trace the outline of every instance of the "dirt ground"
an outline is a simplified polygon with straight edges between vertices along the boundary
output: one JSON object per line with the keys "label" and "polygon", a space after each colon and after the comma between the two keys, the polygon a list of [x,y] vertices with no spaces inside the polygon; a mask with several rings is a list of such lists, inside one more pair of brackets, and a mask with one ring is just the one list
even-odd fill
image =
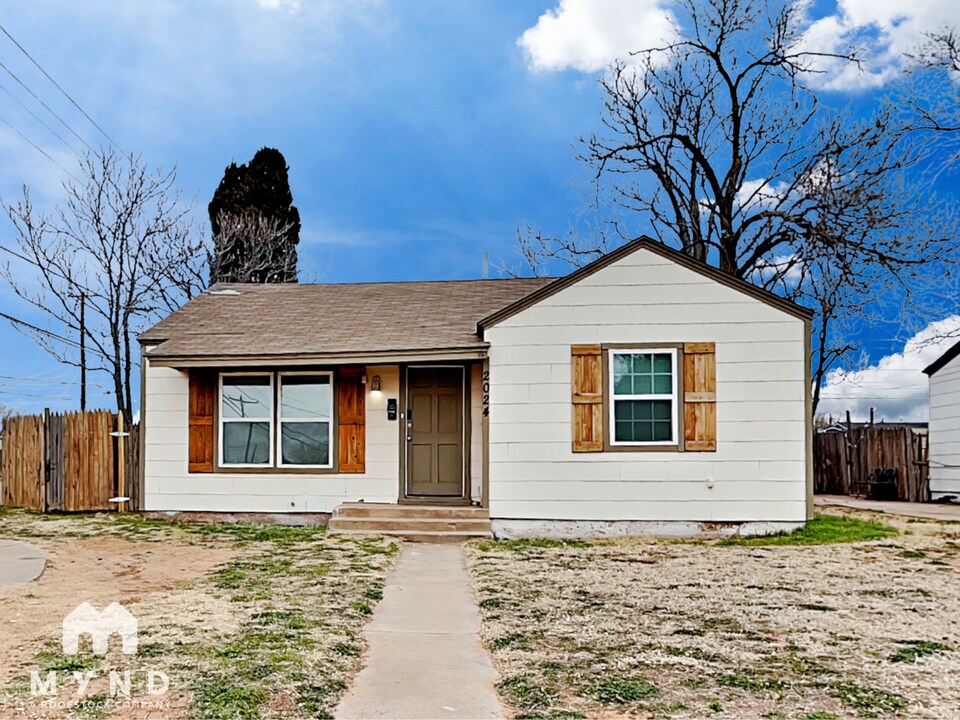
{"label": "dirt ground", "polygon": [[[285,528],[272,526],[183,524],[114,515],[53,517],[11,511],[0,513],[0,537],[22,540],[45,553],[49,561],[40,579],[0,595],[0,717],[5,718],[224,718],[327,717],[359,665],[362,648],[359,632],[377,600],[397,547],[381,540],[328,537],[323,528]],[[83,601],[99,609],[118,601],[139,620],[137,655],[123,655],[118,638],[104,658],[93,655],[88,642],[75,657],[61,653],[62,619]],[[42,678],[55,671],[59,689],[55,695],[34,695],[30,682],[31,671]],[[109,671],[131,674],[131,696],[111,691]],[[170,682],[166,692],[152,694],[147,671],[161,672]],[[81,692],[80,683],[89,673],[89,682]]]}
{"label": "dirt ground", "polygon": [[501,675],[500,694],[519,716],[548,718],[792,718],[808,720],[855,717],[960,718],[960,525],[882,517],[849,510],[850,515],[893,524],[901,533],[895,537],[868,542],[807,546],[737,546],[708,542],[621,541],[586,545],[545,543],[472,543],[467,558],[484,617],[482,636]]}

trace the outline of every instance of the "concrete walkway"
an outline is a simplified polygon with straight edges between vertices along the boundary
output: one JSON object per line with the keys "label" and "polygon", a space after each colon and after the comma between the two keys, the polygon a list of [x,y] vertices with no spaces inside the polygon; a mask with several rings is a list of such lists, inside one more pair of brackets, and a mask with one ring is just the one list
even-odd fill
{"label": "concrete walkway", "polygon": [[27,583],[39,577],[43,572],[45,565],[45,556],[37,550],[30,546],[20,542],[8,540],[0,540],[0,593],[11,588]]}
{"label": "concrete walkway", "polygon": [[828,506],[842,507],[940,521],[960,521],[960,505],[956,505],[933,503],[915,503],[895,501],[883,501],[845,496],[819,495],[815,497],[815,505],[819,507]]}
{"label": "concrete walkway", "polygon": [[431,720],[441,718],[476,720],[506,717],[493,686],[498,676],[479,639],[480,615],[467,575],[461,546],[456,544],[409,544],[404,545],[397,566],[388,579],[382,599],[364,633],[368,646],[365,666],[336,710],[335,717],[342,720],[353,720],[381,718]]}

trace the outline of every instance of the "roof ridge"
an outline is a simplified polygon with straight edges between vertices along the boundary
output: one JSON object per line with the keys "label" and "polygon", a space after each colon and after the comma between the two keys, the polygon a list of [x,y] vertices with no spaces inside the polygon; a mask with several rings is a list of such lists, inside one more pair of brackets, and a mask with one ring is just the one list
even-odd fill
{"label": "roof ridge", "polygon": [[204,292],[217,288],[238,288],[236,287],[263,289],[268,288],[289,288],[358,286],[409,285],[461,284],[491,282],[530,282],[537,281],[545,283],[551,282],[563,276],[536,276],[532,277],[467,278],[463,279],[394,280],[320,283],[258,283],[220,282],[210,286]]}

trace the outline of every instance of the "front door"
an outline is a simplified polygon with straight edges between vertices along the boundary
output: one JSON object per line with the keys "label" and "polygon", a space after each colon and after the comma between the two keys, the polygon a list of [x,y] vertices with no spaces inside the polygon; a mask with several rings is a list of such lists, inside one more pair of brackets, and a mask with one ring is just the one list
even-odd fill
{"label": "front door", "polygon": [[407,378],[407,496],[458,498],[464,496],[464,369],[460,367],[409,367]]}

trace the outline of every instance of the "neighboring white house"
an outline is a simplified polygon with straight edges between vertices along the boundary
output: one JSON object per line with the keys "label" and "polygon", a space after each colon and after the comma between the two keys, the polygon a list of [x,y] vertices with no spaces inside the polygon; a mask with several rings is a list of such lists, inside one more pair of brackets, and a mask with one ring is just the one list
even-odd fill
{"label": "neighboring white house", "polygon": [[481,506],[488,509],[495,533],[508,536],[631,533],[689,533],[722,526],[745,533],[795,528],[811,515],[812,499],[808,310],[642,238],[563,278],[325,285],[218,285],[143,334],[143,495],[147,511],[186,511],[330,513],[345,502]]}
{"label": "neighboring white house", "polygon": [[960,358],[960,342],[950,348],[924,371],[929,377],[929,420],[928,431],[929,453],[929,484],[930,498],[934,501],[951,497],[960,501]]}

